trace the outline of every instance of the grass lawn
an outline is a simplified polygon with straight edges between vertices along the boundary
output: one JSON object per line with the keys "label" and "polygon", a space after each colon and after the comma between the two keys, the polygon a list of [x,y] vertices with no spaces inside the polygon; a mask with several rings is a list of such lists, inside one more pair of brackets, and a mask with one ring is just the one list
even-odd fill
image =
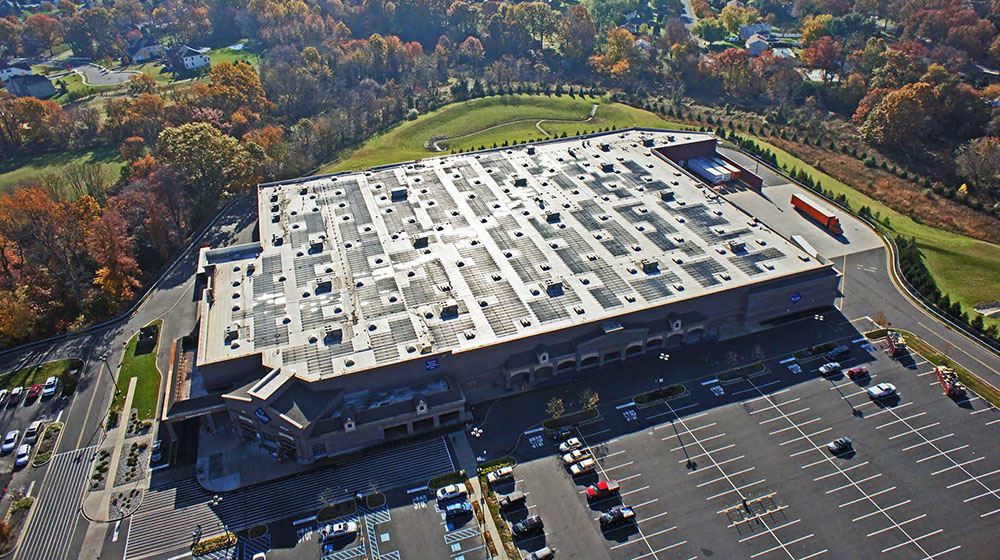
{"label": "grass lawn", "polygon": [[224,62],[236,63],[238,61],[246,62],[257,68],[260,66],[260,58],[259,54],[251,52],[245,49],[241,50],[234,50],[227,47],[212,50],[207,53],[213,66],[219,63]]}
{"label": "grass lawn", "polygon": [[72,73],[52,80],[54,86],[58,92],[61,86],[56,82],[60,81],[65,82],[67,87],[67,93],[54,96],[51,100],[61,104],[64,104],[87,96],[114,89],[119,86],[115,85],[98,87],[91,86],[83,84],[83,78],[78,74]]}
{"label": "grass lawn", "polygon": [[0,376],[0,389],[10,389],[17,386],[28,387],[35,384],[43,383],[48,377],[53,376],[59,377],[64,386],[69,375],[69,370],[75,366],[78,370],[82,364],[77,360],[71,359],[65,359],[28,367]]}
{"label": "grass lawn", "polygon": [[118,178],[123,164],[118,150],[113,148],[96,149],[71,152],[49,153],[29,157],[11,158],[0,163],[0,192],[6,191],[21,181],[50,173],[58,173],[67,166],[80,163],[97,163],[103,166],[109,180],[114,182]]}
{"label": "grass lawn", "polygon": [[[1000,282],[995,281],[1000,275],[1000,246],[918,223],[884,204],[852,188],[781,149],[758,138],[753,138],[761,145],[770,149],[776,154],[779,164],[792,168],[804,169],[822,184],[824,188],[846,196],[852,208],[856,210],[862,206],[869,206],[873,213],[879,212],[883,219],[888,216],[892,230],[903,235],[915,237],[925,257],[925,263],[940,289],[954,301],[959,301],[972,314],[971,308],[977,303],[1000,300]],[[1000,325],[1000,319],[983,318],[985,322]]]}
{"label": "grass lawn", "polygon": [[[543,119],[586,119],[594,103],[599,104],[594,120],[586,123],[564,123],[544,122],[540,125],[552,135],[581,133],[614,126],[620,129],[632,126],[670,126],[667,122],[648,112],[616,103],[607,103],[604,98],[533,95],[505,95],[476,99],[448,105],[438,110],[402,124],[386,133],[374,137],[358,149],[340,161],[325,166],[320,172],[328,172],[355,169],[443,154],[453,150],[491,147],[496,143],[541,139],[544,135],[534,126],[537,121]],[[431,136],[441,135],[453,138],[520,119],[529,119],[523,122],[510,124],[447,143],[448,151],[436,153],[423,147]]]}
{"label": "grass lawn", "polygon": [[34,466],[41,466],[50,460],[61,431],[64,426],[63,422],[58,422],[47,425],[38,442],[33,460]]}
{"label": "grass lawn", "polygon": [[[160,341],[158,340],[152,351],[146,354],[134,355],[139,335],[137,332],[129,341],[127,346],[121,369],[118,375],[117,385],[119,389],[116,394],[111,406],[111,410],[121,412],[129,384],[129,380],[133,377],[138,378],[137,384],[133,398],[132,407],[138,409],[138,416],[140,420],[153,418],[158,400],[161,377],[155,363]],[[152,323],[162,328],[162,320],[158,320]]]}
{"label": "grass lawn", "polygon": [[166,70],[161,60],[138,65],[133,65],[126,68],[126,69],[146,74],[153,78],[158,84],[166,84],[174,81],[174,74]]}

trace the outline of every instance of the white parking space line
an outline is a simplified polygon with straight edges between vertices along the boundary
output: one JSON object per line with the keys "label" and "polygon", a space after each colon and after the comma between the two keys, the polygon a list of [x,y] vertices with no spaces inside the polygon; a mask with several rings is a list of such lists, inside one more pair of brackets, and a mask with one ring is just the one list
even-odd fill
{"label": "white parking space line", "polygon": [[697,485],[698,488],[702,487],[721,481],[728,480],[729,477],[733,477],[755,470],[756,467],[752,466],[745,469],[729,474],[724,474],[721,476],[711,480],[703,482]]}
{"label": "white parking space line", "polygon": [[[641,519],[636,523],[642,523],[668,515],[668,512],[665,511],[658,514],[653,515],[649,517]],[[655,534],[648,535],[647,538],[654,536],[660,533],[653,533]],[[676,526],[675,526],[668,530],[676,529]],[[660,532],[665,532],[664,530]]]}
{"label": "white parking space line", "polygon": [[987,426],[998,423],[1000,423],[1000,419],[997,419],[986,423]]}
{"label": "white parking space line", "polygon": [[729,444],[708,452],[707,450],[703,453],[697,455],[691,456],[686,459],[682,459],[677,462],[679,463],[685,463],[691,460],[703,457],[708,456],[712,453],[714,453],[735,447],[735,444]]}
{"label": "white parking space line", "polygon": [[926,538],[943,532],[943,529],[938,529],[919,537],[913,538],[888,548],[882,550],[883,553],[893,550],[912,543],[917,545],[917,541],[921,540]]}
{"label": "white parking space line", "polygon": [[925,445],[931,444],[931,445],[935,442],[954,436],[954,433],[951,433],[935,438],[921,442],[917,444],[902,448],[902,451],[908,451],[919,447]]}
{"label": "white parking space line", "polygon": [[[914,405],[912,401],[903,403],[891,408],[885,408],[879,411],[864,416],[868,419],[900,409],[909,406]],[[872,401],[868,401],[861,404],[854,405],[855,408],[859,408],[863,406],[876,404]]]}
{"label": "white parking space line", "polygon": [[889,437],[889,440],[899,439],[897,438],[903,437],[909,434],[915,434],[922,430],[940,425],[940,422],[935,422],[930,424],[923,426],[919,428],[913,428],[910,430]]}
{"label": "white parking space line", "polygon": [[810,407],[804,408],[793,412],[787,413],[759,422],[762,426],[763,424],[782,419],[810,410]]}
{"label": "white parking space line", "polygon": [[[753,559],[758,557],[769,553],[781,548],[787,551],[787,547],[791,545],[803,541],[816,535],[811,534],[800,537],[791,541],[786,542],[779,545],[758,553],[751,555],[750,558]],[[789,555],[792,559],[794,557],[789,551]]]}
{"label": "white parking space line", "polygon": [[798,560],[809,560],[813,558],[817,557],[824,553],[828,552],[828,549],[824,549],[822,550],[817,552],[797,559]]}
{"label": "white parking space line", "polygon": [[754,415],[759,413],[777,409],[778,408],[785,405],[800,401],[800,398],[797,397],[782,403],[776,403],[773,405],[760,409],[755,410],[750,412],[749,415]]}
{"label": "white parking space line", "polygon": [[[781,525],[772,528],[772,531],[777,531],[781,529],[801,522],[801,519],[795,519],[795,520],[787,522]],[[740,543],[746,542],[751,540],[768,534],[766,531],[762,533],[758,533],[739,539]]]}
{"label": "white parking space line", "polygon": [[[777,384],[781,382],[780,380],[775,380],[759,385],[755,385],[753,388],[734,392],[731,394],[734,396],[754,392],[758,392],[758,389],[761,388],[766,387]],[[760,392],[762,395],[763,393],[761,390]]]}
{"label": "white parking space line", "polygon": [[629,461],[629,462],[617,465],[613,467],[607,467],[603,469],[605,472],[609,472],[620,468],[634,464],[634,461]]}
{"label": "white parking space line", "polygon": [[649,488],[649,484],[624,493],[621,493],[620,496],[623,497],[639,492],[645,490]]}
{"label": "white parking space line", "polygon": [[[716,466],[720,466],[726,464],[745,458],[745,455],[740,455],[735,457],[721,461],[716,461]],[[696,470],[688,471],[687,475],[691,475],[700,474],[703,472],[703,469]]]}
{"label": "white parking space line", "polygon": [[826,491],[825,494],[831,494],[844,489],[853,487],[857,488],[859,484],[881,477],[883,473],[877,473],[877,474],[855,481],[847,477],[851,482],[845,485],[832,489]]}
{"label": "white parking space line", "polygon": [[860,498],[843,503],[837,506],[841,508],[870,499],[889,492],[894,490],[898,487],[893,486],[886,489],[873,493],[864,495]]}
{"label": "white parking space line", "polygon": [[921,514],[917,516],[908,520],[897,523],[876,531],[867,534],[866,536],[870,538],[875,535],[883,533],[890,530],[898,528],[913,521],[915,521],[927,517],[927,514]]}
{"label": "white parking space line", "polygon": [[[713,427],[717,425],[717,423],[713,422],[712,423],[701,426],[687,430],[683,432],[678,432],[682,435],[693,433],[707,428]],[[663,428],[669,427],[672,425],[669,423],[654,427],[654,431]],[[669,435],[662,438],[664,440],[675,436],[673,435]]]}
{"label": "white parking space line", "polygon": [[926,411],[923,411],[907,417],[903,419],[895,420],[876,426],[877,430],[896,424],[905,420],[908,420],[922,416],[926,414]]}
{"label": "white parking space line", "polygon": [[933,560],[933,559],[948,553],[952,552],[961,548],[961,544],[930,556],[925,560]]}
{"label": "white parking space line", "polygon": [[[699,403],[692,403],[680,407],[674,408],[673,411],[670,410],[648,416],[647,419],[651,419],[664,416],[673,414],[675,410],[677,412],[698,406]],[[694,415],[687,418],[688,421],[695,419],[705,416],[709,413],[705,412]]]}
{"label": "white parking space line", "polygon": [[609,428],[607,429],[601,430],[597,432],[592,433],[585,436],[581,436],[581,437],[586,438],[590,438],[606,433],[610,432],[612,430]]}
{"label": "white parking space line", "polygon": [[796,452],[789,455],[789,457],[794,457],[808,453],[813,451],[825,449],[826,445],[816,445],[801,451]]}
{"label": "white parking space line", "polygon": [[768,397],[774,398],[773,397],[790,391],[789,387],[768,394],[765,396],[760,396],[752,398],[742,401],[745,405]]}
{"label": "white parking space line", "polygon": [[852,519],[853,522],[857,522],[866,518],[877,515],[885,511],[888,511],[897,507],[911,503],[911,500],[908,499],[888,507],[880,508],[874,511],[860,516]]}
{"label": "white parking space line", "polygon": [[951,449],[946,451],[938,452],[926,457],[920,459],[915,462],[920,463],[958,450],[964,449],[970,446],[966,444]]}
{"label": "white parking space line", "polygon": [[[701,442],[705,442],[720,438],[726,435],[725,431],[705,438],[700,439]],[[677,451],[683,449],[686,445],[682,444],[682,445],[674,447],[669,450],[672,452]]]}
{"label": "white parking space line", "polygon": [[800,426],[804,426],[821,420],[818,416],[817,418],[796,424],[783,428],[769,432],[769,435],[773,435],[787,431],[795,429]]}
{"label": "white parking space line", "polygon": [[816,481],[822,480],[836,475],[848,472],[852,470],[869,464],[869,461],[864,461],[864,462],[857,464],[847,468],[814,478],[813,480]]}
{"label": "white parking space line", "polygon": [[620,455],[625,453],[625,450],[620,450],[613,453],[600,457],[599,460],[604,460],[615,456]]}
{"label": "white parking space line", "polygon": [[638,473],[636,474],[616,480],[620,483],[628,481],[637,478],[642,475],[640,474],[642,473]]}
{"label": "white parking space line", "polygon": [[826,428],[807,435],[803,435],[780,443],[779,446],[784,446],[784,445],[807,439],[820,434],[832,431],[832,428]]}
{"label": "white parking space line", "polygon": [[[951,485],[949,485],[945,488],[950,489],[962,485],[969,482],[976,481],[980,481],[980,479],[999,473],[1000,473],[1000,469],[987,473],[972,477]],[[997,495],[997,491],[991,490],[987,488],[989,494]],[[987,486],[983,485],[984,489]]]}
{"label": "white parking space line", "polygon": [[842,396],[840,399],[845,400],[851,397],[852,397],[867,393],[865,389],[861,389],[861,390],[851,393]]}
{"label": "white parking space line", "polygon": [[677,529],[677,526],[673,526],[666,529],[661,530],[650,534],[646,536],[646,538],[650,538],[669,532]]}
{"label": "white parking space line", "polygon": [[722,492],[706,498],[706,502],[707,501],[735,492],[742,495],[742,490],[756,485],[764,483],[767,479],[760,479],[760,480],[747,484],[740,486],[736,486],[732,489],[728,491]]}
{"label": "white parking space line", "polygon": [[984,518],[997,513],[1000,513],[1000,509],[997,509],[992,511],[981,515],[982,516],[979,517]]}
{"label": "white parking space line", "polygon": [[942,473],[949,471],[956,468],[960,468],[969,464],[977,462],[981,460],[985,460],[985,457],[981,456],[974,459],[961,463],[959,463],[931,473],[931,476],[935,476]]}

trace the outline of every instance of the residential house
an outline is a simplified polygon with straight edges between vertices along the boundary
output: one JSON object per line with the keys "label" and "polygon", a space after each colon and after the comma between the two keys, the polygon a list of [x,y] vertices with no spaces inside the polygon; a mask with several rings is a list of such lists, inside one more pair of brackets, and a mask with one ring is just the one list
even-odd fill
{"label": "residential house", "polygon": [[771,24],[764,22],[760,22],[741,26],[739,34],[739,38],[741,41],[745,41],[752,37],[753,35],[758,34],[765,36],[769,36],[772,32],[772,28]]}
{"label": "residential house", "polygon": [[128,58],[135,62],[142,62],[164,56],[165,50],[161,44],[146,36],[143,36],[131,41],[126,51]]}
{"label": "residential house", "polygon": [[179,72],[184,71],[189,71],[209,66],[211,61],[208,56],[186,45],[175,48],[167,53],[167,58],[172,69]]}
{"label": "residential house", "polygon": [[54,96],[56,92],[52,82],[46,77],[39,75],[30,74],[28,75],[19,75],[11,77],[6,83],[7,90],[13,95],[19,97],[34,97],[39,99],[43,99]]}
{"label": "residential house", "polygon": [[23,75],[29,75],[33,73],[29,64],[24,62],[10,63],[0,61],[0,80],[5,82],[14,76]]}
{"label": "residential house", "polygon": [[745,46],[748,52],[753,56],[758,56],[770,48],[770,46],[766,38],[759,34],[755,34],[745,41]]}

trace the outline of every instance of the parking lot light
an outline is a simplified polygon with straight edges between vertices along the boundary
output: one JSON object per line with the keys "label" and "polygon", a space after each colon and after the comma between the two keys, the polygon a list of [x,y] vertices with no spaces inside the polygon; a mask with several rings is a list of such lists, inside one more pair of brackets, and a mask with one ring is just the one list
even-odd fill
{"label": "parking lot light", "polygon": [[813,316],[814,324],[814,328],[809,347],[811,352],[815,347],[816,337],[820,328],[822,323],[825,319],[824,315],[820,314],[816,314]]}

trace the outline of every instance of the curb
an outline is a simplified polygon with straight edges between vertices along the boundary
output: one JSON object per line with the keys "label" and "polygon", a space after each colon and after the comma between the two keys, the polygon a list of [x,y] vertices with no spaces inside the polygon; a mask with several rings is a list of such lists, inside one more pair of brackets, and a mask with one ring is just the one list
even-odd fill
{"label": "curb", "polygon": [[[132,516],[143,504],[146,493],[146,491],[142,491],[138,504],[130,511],[119,517],[112,518],[105,520],[90,516],[86,511],[86,508],[81,505],[80,512],[81,517],[93,523],[112,523],[120,521]],[[102,492],[106,492],[109,490],[102,490]]]}
{"label": "curb", "polygon": [[[53,447],[53,452],[50,452],[49,458],[44,462],[40,464],[35,464],[33,460],[31,464],[32,468],[40,468],[45,466],[51,462],[52,458],[55,454],[54,452],[58,447],[60,443],[65,432],[65,423],[63,422],[52,423],[55,424],[62,424],[56,441]],[[45,441],[43,439],[38,442]],[[43,437],[44,439],[44,430],[43,432]],[[46,426],[46,430],[49,428]]]}

